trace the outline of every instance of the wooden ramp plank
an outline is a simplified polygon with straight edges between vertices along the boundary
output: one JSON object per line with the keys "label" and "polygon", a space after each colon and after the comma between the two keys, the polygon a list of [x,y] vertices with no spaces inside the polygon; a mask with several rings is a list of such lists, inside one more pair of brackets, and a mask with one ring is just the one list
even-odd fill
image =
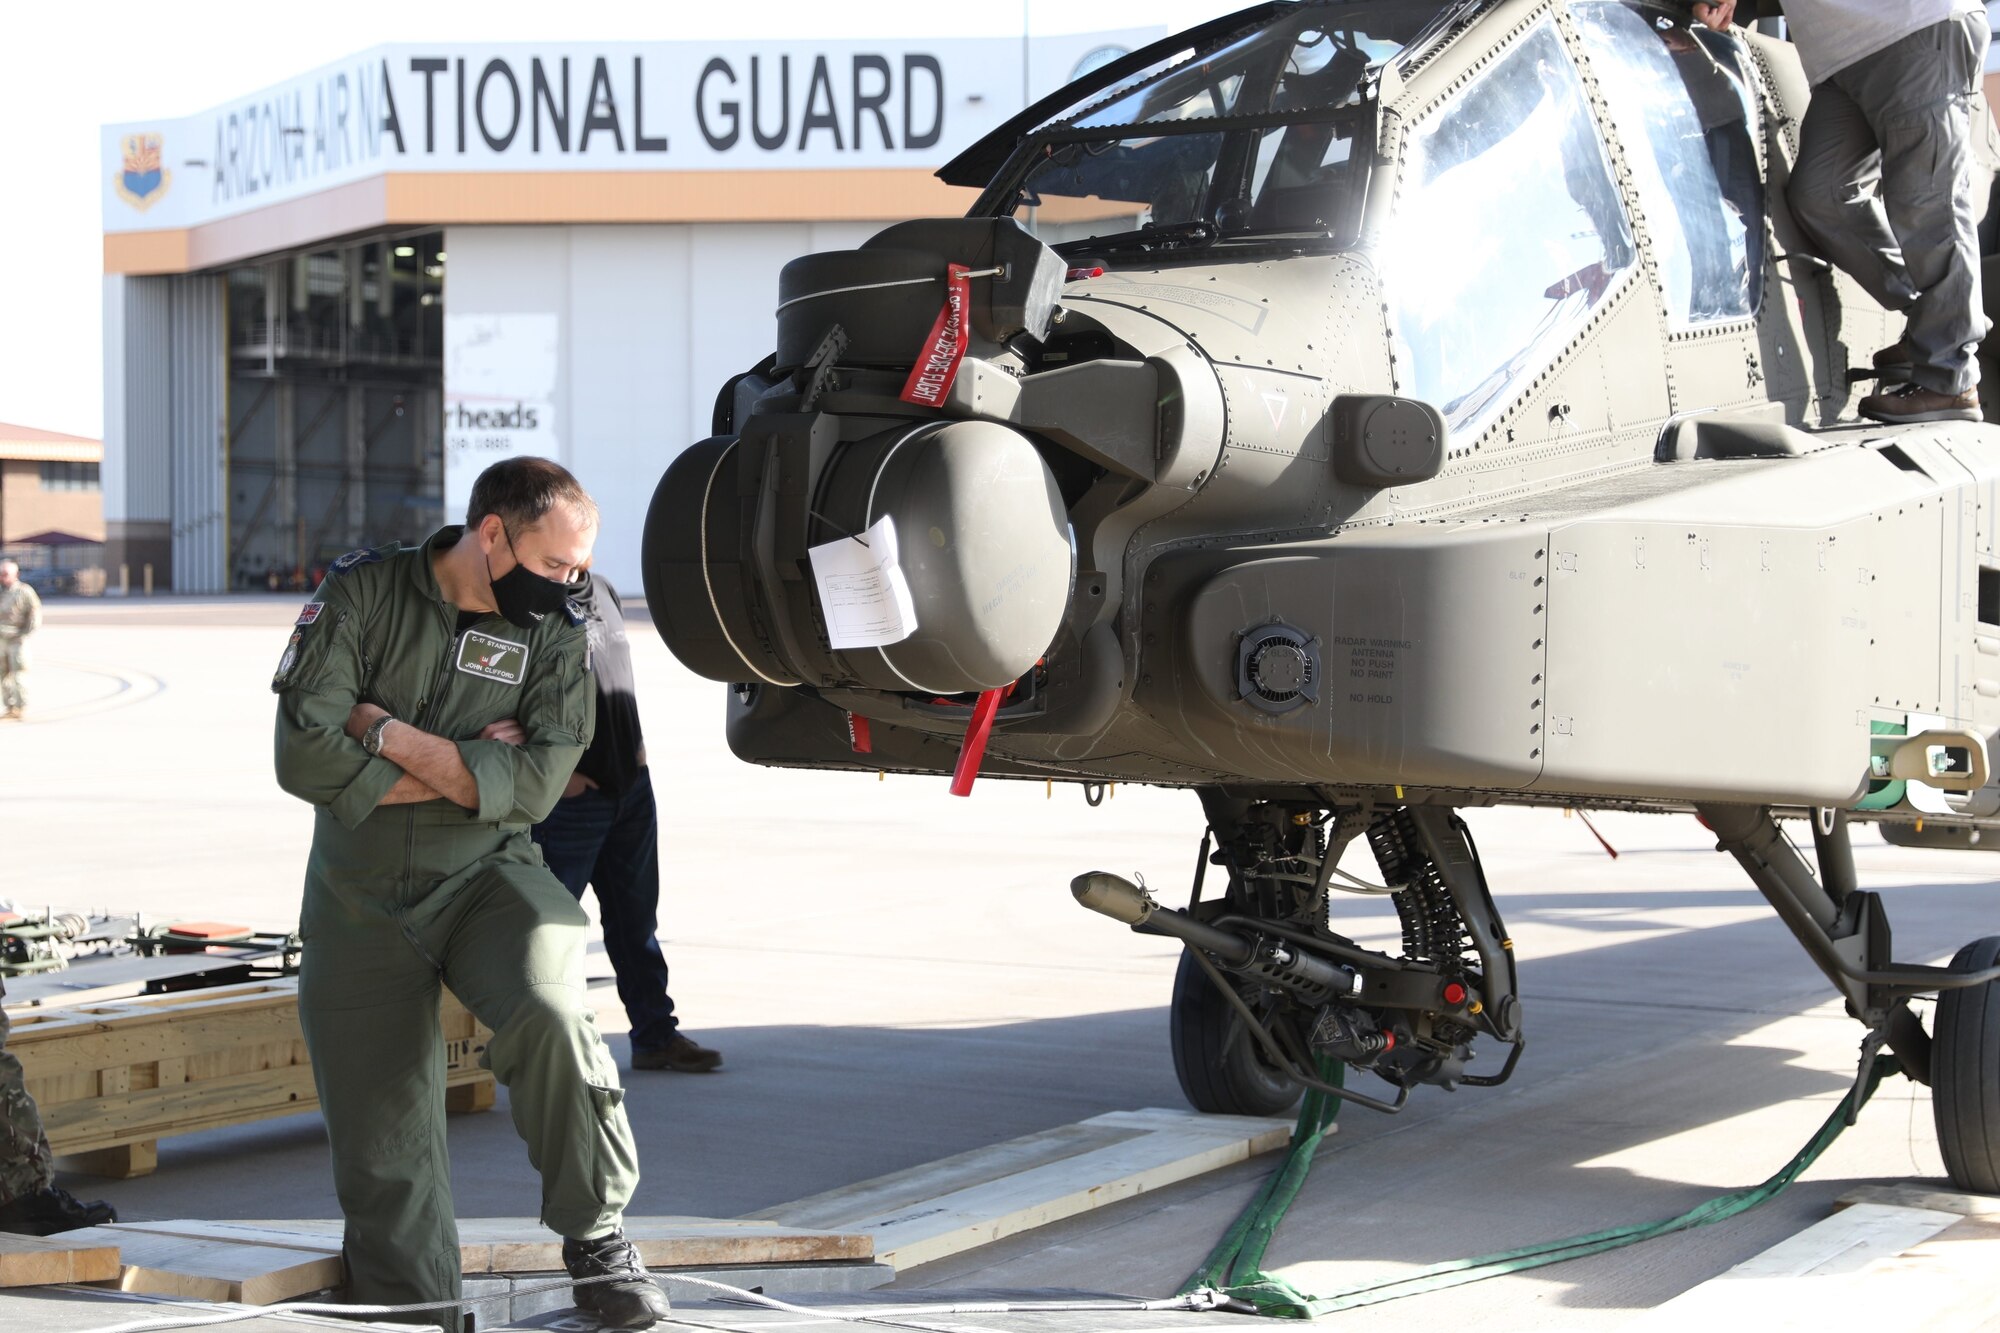
{"label": "wooden ramp plank", "polygon": [[[1990,1281],[1992,1239],[2000,1236],[2000,1225],[1943,1211],[1859,1202],[1620,1327],[1631,1333],[1663,1333],[1695,1327],[1757,1328],[1760,1333],[1821,1333],[1828,1328],[1894,1327],[1903,1333],[1920,1328],[1980,1327],[2000,1311],[2000,1294]],[[1958,1322],[1968,1310],[1984,1311],[1970,1322]]]}
{"label": "wooden ramp plank", "polygon": [[1802,1277],[1856,1272],[1878,1259],[1892,1257],[1933,1236],[1960,1220],[1958,1215],[1939,1211],[1868,1204],[1847,1208],[1732,1269],[1724,1278]]}
{"label": "wooden ramp plank", "polygon": [[[865,1260],[873,1256],[873,1246],[866,1234],[839,1234],[766,1222],[670,1217],[626,1217],[623,1231],[648,1267],[662,1269],[747,1264],[782,1264],[840,1260]],[[501,1273],[561,1270],[561,1241],[534,1219],[470,1219],[459,1222],[462,1239],[491,1243],[491,1272]]]}
{"label": "wooden ramp plank", "polygon": [[2000,1196],[1954,1192],[1921,1182],[1899,1183],[1861,1186],[1847,1192],[1836,1202],[1840,1205],[1873,1204],[1938,1210],[1970,1217],[2000,1217]]}
{"label": "wooden ramp plank", "polygon": [[1223,1127],[1239,1123],[1246,1127],[1275,1128],[1289,1134],[1295,1123],[1291,1117],[1275,1118],[1226,1116],[1199,1112],[1189,1108],[1149,1107],[1103,1113],[1080,1123],[1085,1125],[1128,1126],[1143,1128]]}
{"label": "wooden ramp plank", "polygon": [[[757,1220],[627,1216],[623,1230],[649,1268],[674,1268],[788,1264],[834,1261],[866,1261],[874,1256],[868,1234],[831,1232]],[[533,1218],[459,1219],[462,1262],[466,1273],[550,1272],[562,1269],[561,1240]],[[191,1231],[205,1225],[207,1234],[254,1243],[292,1244],[318,1237],[338,1246],[343,1224],[337,1220],[253,1221],[204,1224],[147,1224],[156,1228],[170,1225]]]}
{"label": "wooden ramp plank", "polygon": [[899,1271],[1061,1220],[1247,1159],[1251,1155],[1244,1139],[1218,1142],[1211,1136],[1156,1133],[1058,1163],[1051,1163],[984,1185],[942,1195],[925,1206],[857,1221],[857,1228],[873,1230],[879,1260],[894,1265]]}
{"label": "wooden ramp plank", "polygon": [[[177,1219],[121,1224],[121,1229],[128,1228],[157,1234],[208,1240],[230,1245],[263,1245],[297,1249],[320,1250],[336,1254],[341,1251],[345,1223],[338,1219],[261,1220],[252,1221]],[[463,1272],[486,1272],[492,1245],[471,1243],[461,1245]]]}
{"label": "wooden ramp plank", "polygon": [[153,1224],[113,1225],[67,1233],[118,1245],[122,1268],[115,1276],[120,1290],[192,1300],[264,1305],[339,1285],[343,1276],[337,1244],[332,1248],[307,1248],[235,1241],[221,1238],[179,1235],[153,1229]]}
{"label": "wooden ramp plank", "polygon": [[[1287,1146],[1295,1127],[1295,1120],[1290,1117],[1257,1117],[1213,1115],[1180,1108],[1144,1108],[1139,1110],[1106,1113],[1081,1123],[1097,1126],[1132,1126],[1148,1129],[1186,1130],[1223,1136],[1242,1135],[1251,1145],[1252,1156]],[[1338,1133],[1338,1125],[1329,1125],[1328,1136]]]}
{"label": "wooden ramp plank", "polygon": [[876,1259],[904,1269],[1054,1222],[1243,1160],[1286,1143],[1292,1127],[1289,1120],[1210,1116],[1156,1109],[1116,1113],[1018,1139],[759,1212],[756,1218],[873,1235]]}
{"label": "wooden ramp plank", "polygon": [[842,1226],[858,1218],[902,1211],[945,1193],[990,1183],[1020,1172],[1071,1159],[1139,1137],[1147,1130],[1095,1125],[1085,1122],[1043,1131],[748,1214],[751,1219],[779,1221],[801,1226]]}
{"label": "wooden ramp plank", "polygon": [[199,1219],[167,1219],[116,1223],[120,1233],[141,1233],[197,1239],[216,1240],[231,1244],[262,1245],[337,1253],[341,1248],[344,1224],[338,1219],[290,1222],[247,1222]]}
{"label": "wooden ramp plank", "polygon": [[50,1237],[36,1237],[0,1232],[0,1288],[114,1280],[119,1276],[120,1254],[117,1243],[72,1232]]}

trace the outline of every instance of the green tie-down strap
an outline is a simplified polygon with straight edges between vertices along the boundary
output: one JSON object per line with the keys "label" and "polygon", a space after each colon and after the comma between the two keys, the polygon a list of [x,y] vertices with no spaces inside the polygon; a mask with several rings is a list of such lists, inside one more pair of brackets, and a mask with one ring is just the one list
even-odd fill
{"label": "green tie-down strap", "polygon": [[[1263,1315],[1304,1319],[1444,1289],[1590,1255],[1731,1218],[1769,1201],[1814,1163],[1848,1125],[1851,1111],[1858,1112],[1885,1076],[1900,1071],[1895,1057],[1881,1054],[1871,1062],[1865,1079],[1848,1091],[1810,1140],[1782,1169],[1760,1184],[1721,1195],[1673,1217],[1649,1223],[1633,1224],[1495,1254],[1434,1264],[1411,1273],[1322,1295],[1301,1292],[1284,1279],[1261,1271],[1265,1249],[1308,1175],[1313,1156],[1339,1109],[1340,1099],[1318,1091],[1307,1093],[1287,1156],[1181,1291],[1209,1288],[1254,1305]],[[1323,1080],[1343,1086],[1344,1066],[1321,1064]]]}

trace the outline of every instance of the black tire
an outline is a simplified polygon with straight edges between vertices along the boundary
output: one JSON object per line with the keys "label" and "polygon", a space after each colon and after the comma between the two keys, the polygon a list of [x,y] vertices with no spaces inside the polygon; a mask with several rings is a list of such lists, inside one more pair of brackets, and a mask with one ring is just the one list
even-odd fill
{"label": "black tire", "polygon": [[[1934,1116],[1939,1144],[1949,1178],[1960,1189],[1981,1193],[2000,1193],[2000,983],[1988,983],[1940,992],[1935,1014],[1931,1061]],[[1986,937],[1960,948],[1951,965],[1958,970],[1984,970],[2000,960],[2000,937]]]}
{"label": "black tire", "polygon": [[1177,971],[1171,1006],[1171,1043],[1176,1074],[1187,1099],[1196,1110],[1208,1113],[1261,1116],[1278,1115],[1295,1104],[1303,1090],[1299,1082],[1271,1065],[1257,1038],[1247,1032],[1242,1018],[1190,954],[1184,951]]}

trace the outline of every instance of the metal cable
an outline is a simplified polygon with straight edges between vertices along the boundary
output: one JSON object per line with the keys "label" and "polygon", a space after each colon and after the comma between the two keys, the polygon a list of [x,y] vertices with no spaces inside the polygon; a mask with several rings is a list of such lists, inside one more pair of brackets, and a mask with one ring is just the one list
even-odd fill
{"label": "metal cable", "polygon": [[[1168,1310],[1197,1311],[1218,1308],[1228,1300],[1213,1290],[1197,1289],[1166,1299],[1022,1302],[981,1302],[968,1304],[814,1308],[796,1305],[728,1284],[680,1274],[664,1273],[650,1275],[656,1280],[711,1290],[751,1305],[810,1318],[848,1323],[889,1323],[926,1316],[1047,1312],[1154,1312]],[[87,1333],[159,1333],[164,1330],[212,1326],[286,1313],[355,1317],[400,1314],[472,1307],[502,1298],[497,1295],[436,1302],[395,1305],[368,1305],[302,1302],[240,1308],[207,1314],[142,1319],[83,1331]],[[511,1290],[506,1299],[604,1282],[632,1280],[630,1275],[612,1274],[582,1279],[560,1279]],[[701,1324],[678,1317],[675,1322]]]}

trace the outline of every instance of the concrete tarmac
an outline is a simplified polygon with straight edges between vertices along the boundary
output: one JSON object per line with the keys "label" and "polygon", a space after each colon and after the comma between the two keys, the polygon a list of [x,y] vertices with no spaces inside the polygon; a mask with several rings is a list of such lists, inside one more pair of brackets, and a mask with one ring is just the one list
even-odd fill
{"label": "concrete tarmac", "polygon": [[[1066,882],[1083,869],[1140,872],[1165,900],[1183,898],[1203,823],[1191,793],[1123,787],[1096,810],[1072,787],[981,781],[970,800],[951,799],[942,780],[784,772],[739,764],[722,743],[722,688],[687,675],[642,623],[633,638],[644,721],[664,818],[662,936],[685,1029],[726,1056],[716,1076],[627,1075],[645,1177],[633,1213],[731,1216],[1114,1109],[1182,1104],[1165,1038],[1175,951],[1076,908]],[[1667,1215],[1780,1168],[1850,1083],[1860,1030],[1751,886],[1690,817],[1598,816],[1620,857],[1609,858],[1580,822],[1553,812],[1482,810],[1467,814],[1521,961],[1529,1047],[1512,1082],[1498,1089],[1418,1090],[1395,1118],[1349,1107],[1270,1252],[1268,1266],[1309,1290],[1329,1291],[1432,1263]],[[295,922],[311,815],[270,778],[271,676],[300,597],[50,603],[26,721],[0,730],[0,898],[286,928]],[[1591,1259],[1342,1315],[1343,1329],[1605,1328],[1673,1296],[1824,1217],[1836,1196],[1863,1181],[1942,1177],[1927,1090],[1896,1079],[1799,1185],[1765,1208],[1729,1222]],[[1274,1162],[1270,1157],[906,1272],[894,1291],[1065,1289],[1164,1296],[1194,1268]],[[158,1174],[130,1182],[68,1181],[133,1218],[337,1216],[316,1115],[163,1141]],[[1999,860],[1891,848],[1863,829],[1855,853],[1864,887],[1885,891],[1900,957],[1931,962],[2000,927]],[[531,1215],[539,1190],[505,1113],[453,1118],[451,1144],[461,1216]],[[1390,947],[1396,931],[1383,903],[1357,898],[1341,911],[1363,943]],[[624,1024],[599,950],[601,1020],[622,1063]],[[1361,848],[1347,868],[1373,874]]]}

